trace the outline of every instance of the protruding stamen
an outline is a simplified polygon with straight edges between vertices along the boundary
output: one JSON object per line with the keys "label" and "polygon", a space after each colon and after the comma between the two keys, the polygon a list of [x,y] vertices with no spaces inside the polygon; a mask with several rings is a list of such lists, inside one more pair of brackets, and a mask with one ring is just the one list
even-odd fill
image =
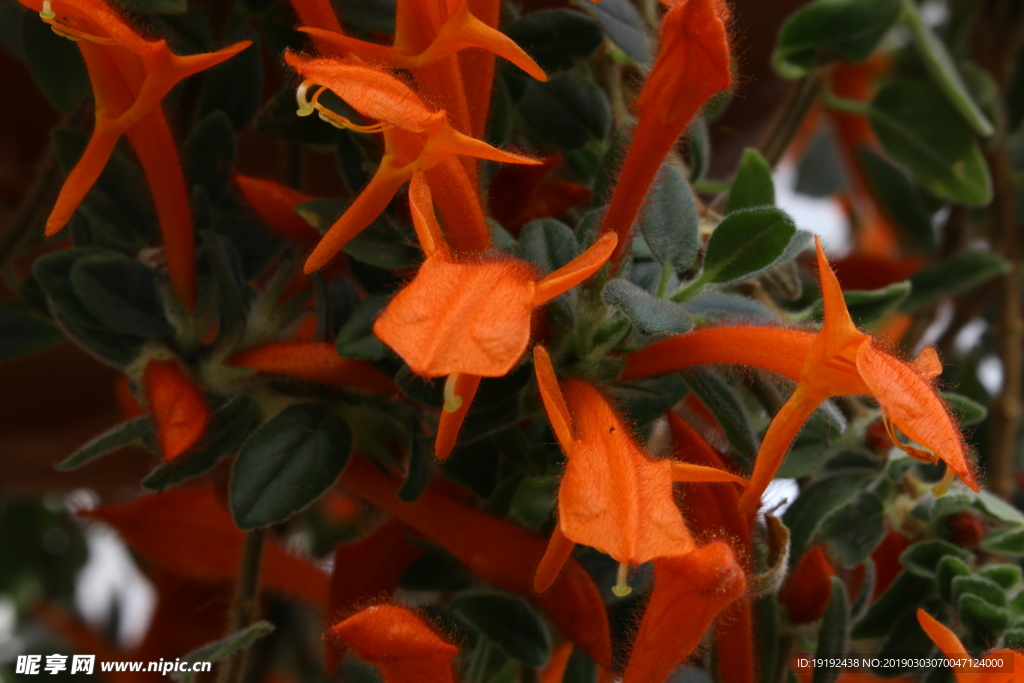
{"label": "protruding stamen", "polygon": [[617,583],[613,586],[612,591],[617,597],[624,597],[628,595],[632,592],[632,588],[627,583],[629,567],[629,564],[620,562],[617,574]]}
{"label": "protruding stamen", "polygon": [[312,114],[316,109],[313,103],[307,99],[307,92],[314,84],[308,80],[304,80],[298,87],[296,93],[298,108],[297,112],[298,116],[307,116]]}
{"label": "protruding stamen", "polygon": [[444,390],[444,411],[449,412],[455,412],[461,408],[463,402],[462,398],[455,393],[456,389],[456,385],[459,377],[459,373],[451,373],[446,380]]}
{"label": "protruding stamen", "polygon": [[947,464],[944,477],[941,481],[934,486],[931,490],[935,497],[939,497],[943,495],[948,491],[955,479],[956,474],[951,467]]}
{"label": "protruding stamen", "polygon": [[52,5],[50,0],[44,0],[42,7],[42,11],[38,14],[44,21],[53,20],[56,16],[52,9]]}
{"label": "protruding stamen", "polygon": [[930,451],[919,449],[901,442],[885,410],[881,411],[882,420],[888,435],[895,446],[906,453],[911,457],[919,461],[930,464],[934,464],[938,458]]}

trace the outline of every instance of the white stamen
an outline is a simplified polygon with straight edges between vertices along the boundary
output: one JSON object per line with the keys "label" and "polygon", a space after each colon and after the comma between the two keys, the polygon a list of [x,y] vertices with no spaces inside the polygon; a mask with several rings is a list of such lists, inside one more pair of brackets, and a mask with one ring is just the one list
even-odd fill
{"label": "white stamen", "polygon": [[628,595],[632,592],[632,589],[627,582],[629,567],[628,563],[620,563],[617,574],[617,583],[613,586],[612,591],[617,597],[624,597]]}
{"label": "white stamen", "polygon": [[42,19],[46,20],[50,20],[55,18],[55,14],[52,9],[52,6],[50,0],[44,0],[42,7],[42,10],[39,14]]}
{"label": "white stamen", "polygon": [[451,373],[446,380],[444,390],[444,412],[455,412],[461,407],[463,402],[462,398],[455,393],[457,381],[459,377],[459,373]]}
{"label": "white stamen", "polygon": [[315,107],[307,98],[307,92],[314,84],[308,80],[303,82],[297,87],[296,96],[298,107],[297,114],[300,116],[307,116],[311,114],[315,111]]}

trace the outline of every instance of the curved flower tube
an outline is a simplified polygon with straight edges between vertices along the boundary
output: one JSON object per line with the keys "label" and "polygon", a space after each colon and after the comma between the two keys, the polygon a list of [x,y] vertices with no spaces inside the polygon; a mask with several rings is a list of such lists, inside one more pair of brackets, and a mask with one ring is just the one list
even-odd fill
{"label": "curved flower tube", "polygon": [[[934,349],[925,349],[915,361],[907,363],[878,348],[873,338],[854,327],[838,281],[816,238],[817,257],[824,303],[824,324],[817,335],[773,328],[733,327],[702,330],[661,341],[629,356],[621,377],[630,379],[678,368],[707,363],[726,363],[753,366],[776,372],[798,382],[794,393],[774,418],[762,442],[748,488],[740,499],[741,511],[755,509],[801,427],[819,405],[829,397],[871,394],[877,401],[893,442],[912,457],[927,462],[945,461],[947,467],[945,479],[934,489],[937,496],[945,492],[958,475],[971,490],[979,487],[960,431],[931,381],[941,372],[941,364]],[[894,432],[897,428],[927,451],[902,443]]]}
{"label": "curved flower tube", "polygon": [[954,632],[923,610],[919,608],[915,614],[922,629],[947,657],[958,662],[954,667],[957,683],[1009,683],[1020,680],[1024,674],[1024,655],[1008,648],[983,655],[987,659],[998,657],[1004,657],[1004,665],[995,670],[987,670],[970,665],[966,649]]}
{"label": "curved flower tube", "polygon": [[165,40],[150,41],[143,38],[112,8],[100,0],[19,0],[37,13],[57,34],[76,42],[85,62],[93,89],[96,108],[93,134],[81,157],[68,175],[45,225],[45,234],[50,237],[63,229],[100,175],[120,138],[127,135],[137,155],[151,189],[162,233],[172,288],[189,310],[195,306],[195,246],[188,197],[175,143],[159,103],[180,80],[223,62],[249,46],[251,41],[241,41],[216,52],[185,56],[173,55]]}
{"label": "curved flower tube", "polygon": [[269,344],[252,348],[228,358],[225,364],[234,367],[247,367],[261,373],[273,373],[311,381],[352,386],[392,394],[398,390],[393,381],[368,361],[341,357],[337,353],[334,344],[323,342],[300,342]]}

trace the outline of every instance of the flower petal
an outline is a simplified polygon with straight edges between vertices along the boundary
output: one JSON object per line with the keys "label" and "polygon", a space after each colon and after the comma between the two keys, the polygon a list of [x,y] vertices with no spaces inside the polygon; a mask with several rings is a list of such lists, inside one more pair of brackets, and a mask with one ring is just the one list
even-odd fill
{"label": "flower petal", "polygon": [[540,305],[560,295],[588,278],[596,272],[605,264],[615,248],[617,241],[617,236],[611,233],[602,236],[582,254],[544,278],[538,283],[535,304]]}

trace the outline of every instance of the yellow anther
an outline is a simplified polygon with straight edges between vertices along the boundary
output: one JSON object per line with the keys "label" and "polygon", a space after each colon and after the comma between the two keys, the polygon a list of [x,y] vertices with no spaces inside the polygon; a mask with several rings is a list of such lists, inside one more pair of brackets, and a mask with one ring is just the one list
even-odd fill
{"label": "yellow anther", "polygon": [[463,403],[462,398],[455,393],[456,389],[456,384],[459,377],[459,373],[451,373],[446,380],[444,390],[444,406],[443,408],[445,412],[454,412],[460,409]]}
{"label": "yellow anther", "polygon": [[632,592],[632,589],[627,582],[629,567],[628,563],[620,563],[617,574],[617,583],[613,586],[612,591],[617,597],[624,597],[628,595]]}
{"label": "yellow anther", "polygon": [[310,87],[314,85],[311,81],[305,80],[297,87],[296,96],[298,107],[297,114],[300,116],[307,116],[313,113],[316,108],[307,98],[307,94]]}
{"label": "yellow anther", "polygon": [[56,15],[52,8],[51,0],[44,0],[43,4],[43,8],[39,15],[42,21],[50,25],[54,33],[71,41],[76,42],[83,40],[103,45],[116,45],[118,42],[110,38],[106,38],[87,33],[74,28],[56,19]]}
{"label": "yellow anther", "polygon": [[947,464],[944,478],[931,489],[932,493],[935,497],[939,497],[943,495],[948,491],[955,479],[955,472]]}
{"label": "yellow anther", "polygon": [[42,7],[42,11],[38,15],[45,21],[51,20],[55,18],[55,14],[52,10],[52,6],[50,0],[44,0]]}

